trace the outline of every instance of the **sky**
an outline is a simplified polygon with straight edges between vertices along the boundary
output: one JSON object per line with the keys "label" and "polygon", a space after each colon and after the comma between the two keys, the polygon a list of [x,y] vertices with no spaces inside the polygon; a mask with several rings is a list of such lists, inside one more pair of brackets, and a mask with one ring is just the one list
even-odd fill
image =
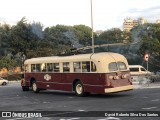
{"label": "sky", "polygon": [[[28,22],[32,23],[33,21],[42,23],[44,27],[48,27],[57,25],[58,24],[71,26],[76,25],[83,24],[87,26],[91,27],[91,0],[0,0],[0,22],[5,22],[9,24],[15,24],[19,21],[24,17],[28,20]],[[141,17],[145,19],[149,22],[154,22],[158,19],[160,19],[160,0],[92,0],[93,23],[93,27],[94,31],[99,30],[105,30],[113,28],[122,28],[124,20],[128,17],[132,19],[137,19]]]}

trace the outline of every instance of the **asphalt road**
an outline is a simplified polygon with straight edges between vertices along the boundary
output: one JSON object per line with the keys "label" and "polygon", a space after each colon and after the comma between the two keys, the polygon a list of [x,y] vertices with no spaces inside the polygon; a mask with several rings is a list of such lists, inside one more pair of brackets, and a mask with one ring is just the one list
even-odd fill
{"label": "asphalt road", "polygon": [[[21,89],[20,83],[12,83],[5,86],[0,86],[0,111],[40,111],[38,112],[47,111],[52,111],[50,112],[45,112],[43,118],[34,118],[35,119],[42,120],[46,119],[47,120],[88,120],[140,120],[160,120],[160,116],[158,117],[127,117],[115,116],[113,115],[117,112],[123,112],[131,111],[135,112],[138,111],[138,113],[142,111],[151,111],[155,112],[156,111],[160,111],[160,88],[140,89],[136,89],[132,91],[117,93],[107,95],[91,94],[90,96],[86,97],[77,97],[74,93],[54,91],[41,91],[41,92],[37,94],[32,92],[31,90],[27,92],[23,92]],[[31,120],[32,118],[4,118],[8,120],[27,119]],[[111,110],[114,113],[110,116],[106,116],[104,115],[108,115]],[[60,111],[57,114],[56,111]],[[90,112],[90,111],[94,111],[95,112]],[[103,112],[98,112],[98,111],[102,111]],[[129,113],[126,114],[130,114],[130,112]],[[80,116],[82,115],[83,117]]]}

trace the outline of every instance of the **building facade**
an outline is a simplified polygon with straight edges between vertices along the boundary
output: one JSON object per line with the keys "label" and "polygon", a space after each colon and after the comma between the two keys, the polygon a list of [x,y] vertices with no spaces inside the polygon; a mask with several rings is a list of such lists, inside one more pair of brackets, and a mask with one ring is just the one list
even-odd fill
{"label": "building facade", "polygon": [[128,32],[134,27],[139,25],[143,25],[144,24],[148,22],[146,20],[142,18],[138,18],[137,20],[134,20],[130,18],[126,18],[125,20],[124,18],[123,29],[124,31]]}

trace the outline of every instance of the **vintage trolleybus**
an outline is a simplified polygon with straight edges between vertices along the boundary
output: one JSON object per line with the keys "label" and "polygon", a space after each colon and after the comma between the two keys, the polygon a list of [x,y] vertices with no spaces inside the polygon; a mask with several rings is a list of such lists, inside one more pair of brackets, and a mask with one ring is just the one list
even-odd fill
{"label": "vintage trolleybus", "polygon": [[25,70],[24,74],[24,78],[21,83],[23,92],[24,91],[28,91],[30,87],[31,87],[34,92],[37,93],[41,90],[52,89],[52,90],[75,91],[76,95],[80,96],[84,96],[90,93],[96,93],[101,94],[118,92],[132,90],[133,86],[131,80],[130,74],[127,61],[125,57],[123,55],[115,53],[107,52],[103,52],[105,53],[99,53],[85,54],[66,56],[59,56],[45,57],[35,58],[29,59],[24,62]]}

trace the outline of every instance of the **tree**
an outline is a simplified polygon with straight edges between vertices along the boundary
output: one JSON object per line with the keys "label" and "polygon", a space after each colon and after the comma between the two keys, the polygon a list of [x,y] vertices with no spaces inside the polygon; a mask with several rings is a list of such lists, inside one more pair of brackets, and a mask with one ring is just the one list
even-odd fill
{"label": "tree", "polygon": [[123,31],[123,32],[122,36],[123,42],[127,43],[131,43],[132,38],[131,37],[132,33],[131,35],[131,32],[129,32]]}
{"label": "tree", "polygon": [[31,25],[32,31],[35,35],[38,35],[36,36],[40,39],[43,39],[44,37],[43,29],[43,25],[39,22],[33,22]]}
{"label": "tree", "polygon": [[76,25],[72,27],[75,29],[76,35],[79,40],[79,43],[85,45],[83,46],[87,46],[91,40],[92,34],[92,29],[90,27],[83,25]]}
{"label": "tree", "polygon": [[16,61],[13,59],[12,59],[8,56],[2,56],[4,57],[0,57],[0,69],[5,68],[10,69],[18,65]]}
{"label": "tree", "polygon": [[159,36],[160,32],[160,24],[147,24],[146,29],[146,31],[142,34],[140,35],[142,40],[142,42],[141,46],[139,50],[140,53],[143,54],[146,52],[147,52],[151,55],[156,56],[160,56],[160,34]]}
{"label": "tree", "polygon": [[32,32],[32,28],[31,25],[26,23],[26,19],[23,17],[17,24],[17,25],[12,27],[10,33],[10,46],[12,49],[12,53],[16,54],[17,53],[25,54],[27,57],[27,49],[34,49],[36,45],[37,40],[39,39],[37,35],[36,35]]}
{"label": "tree", "polygon": [[123,40],[123,32],[118,28],[113,28],[108,30],[107,30],[103,32],[99,35],[99,40],[102,40],[106,43],[112,43],[123,42],[124,38]]}
{"label": "tree", "polygon": [[0,27],[0,56],[8,55],[7,54],[9,48],[8,44],[10,44],[8,42],[10,29],[9,25],[5,24],[1,26]]}

